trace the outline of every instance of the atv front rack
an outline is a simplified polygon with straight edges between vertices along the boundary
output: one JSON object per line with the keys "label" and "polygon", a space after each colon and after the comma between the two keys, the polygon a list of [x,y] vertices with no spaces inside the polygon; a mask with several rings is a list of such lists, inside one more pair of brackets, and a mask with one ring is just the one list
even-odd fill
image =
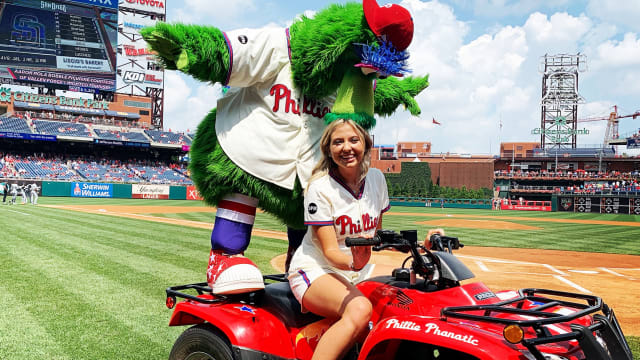
{"label": "atv front rack", "polygon": [[[508,325],[514,324],[524,328],[532,328],[536,333],[536,338],[524,338],[521,342],[537,360],[543,360],[547,359],[536,346],[564,341],[577,340],[587,360],[633,360],[632,354],[613,311],[599,297],[581,294],[564,292],[552,290],[528,288],[519,290],[519,297],[494,304],[442,308],[441,313],[442,319],[455,318],[503,324]],[[570,325],[572,331],[564,334],[552,335],[545,325],[564,323],[592,314],[593,320],[592,325],[586,326],[574,323]],[[569,314],[560,314],[549,310],[558,306],[569,308],[575,311]],[[528,318],[520,320],[498,317],[511,314],[521,315]],[[528,309],[523,308],[527,302],[539,305]],[[583,302],[570,301],[569,299],[583,300]],[[558,298],[550,298],[539,295],[553,296]],[[595,331],[600,341],[594,335]],[[603,314],[594,314],[601,311]],[[481,316],[478,312],[484,312]]]}

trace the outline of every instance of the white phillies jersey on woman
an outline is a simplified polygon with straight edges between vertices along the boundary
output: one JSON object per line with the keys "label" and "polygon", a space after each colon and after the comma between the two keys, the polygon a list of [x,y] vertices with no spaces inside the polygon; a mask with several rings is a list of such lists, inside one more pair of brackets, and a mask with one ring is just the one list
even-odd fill
{"label": "white phillies jersey on woman", "polygon": [[[373,237],[379,222],[381,214],[390,208],[386,181],[383,174],[378,169],[370,168],[358,194],[354,193],[335,176],[330,174],[313,181],[310,185],[305,197],[305,224],[313,226],[333,226],[340,250],[346,254],[351,255],[351,251],[345,244],[346,237]],[[307,269],[316,267],[329,268],[340,273],[344,271],[332,267],[325,259],[319,241],[309,227],[300,247],[296,252],[292,260],[290,268],[295,269]]]}
{"label": "white phillies jersey on woman", "polygon": [[319,141],[325,127],[323,116],[330,111],[336,95],[318,101],[307,99],[293,86],[291,70],[288,29],[278,28],[261,29],[243,29],[225,33],[230,55],[230,71],[227,82],[230,88],[217,104],[216,133],[222,149],[234,163],[247,172],[256,177],[287,189],[293,189],[297,174],[299,178],[304,189],[312,169],[320,158]]}

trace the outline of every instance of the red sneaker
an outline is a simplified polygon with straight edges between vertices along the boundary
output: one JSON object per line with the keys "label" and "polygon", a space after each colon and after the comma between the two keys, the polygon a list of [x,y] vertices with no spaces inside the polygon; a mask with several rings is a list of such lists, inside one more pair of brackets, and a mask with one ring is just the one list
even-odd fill
{"label": "red sneaker", "polygon": [[207,282],[214,294],[233,294],[250,292],[255,290],[264,289],[264,282],[262,274],[255,264],[249,259],[240,255],[233,256],[225,254],[220,250],[211,250],[207,272]]}

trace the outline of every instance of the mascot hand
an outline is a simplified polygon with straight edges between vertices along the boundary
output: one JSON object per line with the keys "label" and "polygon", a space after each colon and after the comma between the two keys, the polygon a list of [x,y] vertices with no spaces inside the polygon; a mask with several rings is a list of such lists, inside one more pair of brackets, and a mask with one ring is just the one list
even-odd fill
{"label": "mascot hand", "polygon": [[141,30],[142,36],[149,46],[157,55],[160,61],[166,69],[182,71],[202,81],[221,82],[225,80],[228,72],[229,64],[229,53],[223,33],[216,27],[179,24],[158,23],[152,27],[146,27]]}
{"label": "mascot hand", "polygon": [[374,95],[375,113],[381,115],[389,116],[396,110],[398,106],[402,104],[409,110],[412,115],[416,116],[420,114],[421,110],[415,100],[416,96],[429,85],[428,75],[421,77],[406,77],[400,80],[394,77],[389,77],[378,81]]}
{"label": "mascot hand", "polygon": [[141,34],[151,50],[153,50],[156,56],[158,56],[165,68],[171,70],[180,70],[187,69],[189,60],[186,52],[179,44],[176,39],[172,38],[170,29],[168,24],[159,23],[156,27],[147,27],[141,30]]}

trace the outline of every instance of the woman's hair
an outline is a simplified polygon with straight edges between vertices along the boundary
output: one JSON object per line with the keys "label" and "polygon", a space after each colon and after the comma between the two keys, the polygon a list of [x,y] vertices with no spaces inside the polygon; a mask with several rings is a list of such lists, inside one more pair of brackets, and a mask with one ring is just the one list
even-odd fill
{"label": "woman's hair", "polygon": [[336,128],[340,125],[347,124],[353,128],[363,142],[364,144],[364,151],[362,160],[360,164],[360,180],[366,176],[370,166],[370,155],[373,142],[367,131],[361,126],[352,120],[348,119],[337,119],[329,124],[324,131],[320,141],[320,149],[322,153],[322,158],[316,165],[312,171],[312,174],[309,180],[309,183],[327,174],[332,169],[336,169],[337,165],[333,160],[331,156],[331,152],[330,148],[331,144],[331,137]]}

